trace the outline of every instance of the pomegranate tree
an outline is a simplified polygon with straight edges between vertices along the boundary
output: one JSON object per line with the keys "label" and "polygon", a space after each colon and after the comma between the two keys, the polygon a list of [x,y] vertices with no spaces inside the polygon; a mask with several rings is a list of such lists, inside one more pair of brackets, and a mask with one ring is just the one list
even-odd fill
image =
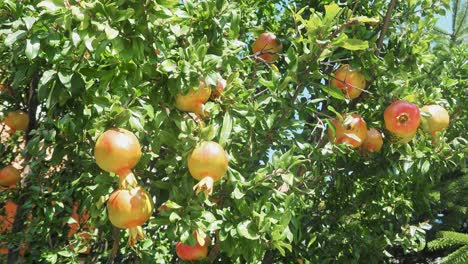
{"label": "pomegranate tree", "polygon": [[197,240],[196,244],[194,246],[183,244],[182,242],[178,242],[176,246],[176,253],[179,258],[186,261],[197,261],[206,258],[208,253],[208,247],[211,242],[211,239],[207,236],[206,236],[203,244],[200,244],[197,239],[197,234],[198,233],[194,232],[195,239]]}
{"label": "pomegranate tree", "polygon": [[209,196],[212,192],[214,183],[220,180],[227,171],[228,167],[228,157],[221,145],[212,141],[206,141],[199,144],[188,156],[188,168],[192,177],[200,182],[193,187],[197,194],[202,191]]}
{"label": "pomegranate tree", "polygon": [[8,165],[0,170],[0,185],[4,186],[8,186],[8,187],[16,185],[21,179],[21,174],[19,170],[14,167],[10,165]]}
{"label": "pomegranate tree", "polygon": [[331,141],[337,144],[346,144],[352,148],[356,148],[360,146],[365,140],[367,136],[367,126],[365,121],[360,115],[356,114],[343,114],[343,120],[336,118],[332,119],[331,122],[335,130],[334,132],[330,126],[328,129],[328,134]]}
{"label": "pomegranate tree", "polygon": [[366,81],[364,75],[357,70],[353,69],[347,64],[340,67],[335,73],[335,75],[330,84],[338,88],[342,91],[346,98],[353,99],[359,97],[361,93],[365,90],[366,86]]}
{"label": "pomegranate tree", "polygon": [[112,172],[118,174],[125,174],[137,164],[141,156],[141,148],[138,140],[134,134],[126,129],[118,128],[114,128],[106,131],[101,135],[99,137],[96,143],[94,151],[96,162],[100,168],[108,172]]}
{"label": "pomegranate tree", "polygon": [[189,112],[193,112],[198,115],[202,117],[204,116],[204,103],[206,103],[210,97],[211,93],[211,88],[206,86],[205,81],[200,81],[198,89],[194,88],[190,89],[188,93],[184,94],[179,94],[176,96],[175,103],[176,108],[182,111]]}
{"label": "pomegranate tree", "polygon": [[4,122],[7,126],[9,126],[12,132],[13,132],[17,130],[24,130],[28,127],[29,123],[29,118],[28,114],[22,111],[11,111],[13,112],[9,112],[7,116],[5,117]]}
{"label": "pomegranate tree", "polygon": [[371,128],[367,131],[367,135],[366,139],[361,146],[361,149],[365,151],[372,152],[379,152],[381,149],[383,145],[383,141],[381,133],[377,130],[373,128]]}
{"label": "pomegranate tree", "polygon": [[448,127],[450,120],[449,114],[446,109],[441,106],[437,105],[425,105],[421,110],[427,117],[423,115],[421,119],[421,128],[426,132],[431,134],[434,144],[436,141],[436,133],[444,130]]}
{"label": "pomegranate tree", "polygon": [[269,63],[273,63],[274,62],[278,59],[279,55],[278,54],[282,52],[282,47],[281,43],[277,40],[276,36],[272,33],[267,32],[259,35],[259,36],[256,40],[253,45],[253,50],[254,54],[258,54],[258,57]]}
{"label": "pomegranate tree", "polygon": [[408,102],[406,101],[400,100],[396,101],[386,108],[384,112],[384,120],[385,126],[391,136],[391,141],[395,143],[408,143],[415,135],[420,124],[420,111],[417,105]]}

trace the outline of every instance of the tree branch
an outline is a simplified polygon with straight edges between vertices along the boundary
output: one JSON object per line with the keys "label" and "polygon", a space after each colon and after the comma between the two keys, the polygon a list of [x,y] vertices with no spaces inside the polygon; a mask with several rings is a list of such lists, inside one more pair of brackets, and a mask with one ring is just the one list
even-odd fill
{"label": "tree branch", "polygon": [[387,10],[387,11],[379,38],[377,45],[377,49],[375,53],[376,56],[378,56],[380,52],[380,50],[383,46],[385,35],[389,27],[393,10],[396,4],[397,0],[391,0],[391,2]]}

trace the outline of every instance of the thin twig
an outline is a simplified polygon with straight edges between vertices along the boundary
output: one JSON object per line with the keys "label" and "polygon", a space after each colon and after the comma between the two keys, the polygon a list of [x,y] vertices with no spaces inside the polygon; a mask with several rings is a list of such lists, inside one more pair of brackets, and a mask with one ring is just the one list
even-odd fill
{"label": "thin twig", "polygon": [[383,47],[383,43],[384,41],[385,35],[390,25],[391,20],[391,16],[394,8],[396,4],[397,0],[391,0],[391,2],[387,10],[387,11],[379,38],[377,45],[377,48],[375,52],[375,55],[378,56],[382,47]]}

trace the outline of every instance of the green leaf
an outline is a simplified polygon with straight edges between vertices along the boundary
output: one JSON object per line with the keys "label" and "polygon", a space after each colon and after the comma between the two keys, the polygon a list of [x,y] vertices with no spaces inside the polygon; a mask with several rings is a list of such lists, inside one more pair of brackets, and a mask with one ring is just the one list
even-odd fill
{"label": "green leaf", "polygon": [[347,40],[342,42],[340,45],[340,47],[342,47],[346,49],[355,51],[358,50],[364,50],[368,48],[368,42],[366,41],[361,40],[357,39],[347,39]]}
{"label": "green leaf", "polygon": [[106,34],[107,39],[111,40],[117,37],[119,33],[119,31],[114,29],[108,25],[106,25],[104,29],[104,30]]}
{"label": "green leaf", "polygon": [[31,60],[37,57],[38,53],[40,49],[40,43],[38,39],[35,38],[31,40],[29,38],[26,42],[26,46],[25,53],[27,58]]}
{"label": "green leaf", "polygon": [[342,91],[338,88],[332,85],[320,85],[323,91],[327,92],[329,95],[337,99],[344,100],[345,98]]}
{"label": "green leaf", "polygon": [[360,17],[355,17],[350,20],[356,20],[361,23],[378,23],[379,21],[379,19],[377,18],[371,18],[364,16],[358,16]]}
{"label": "green leaf", "polygon": [[5,40],[4,42],[6,46],[10,47],[11,46],[18,40],[20,40],[24,38],[27,34],[27,32],[23,30],[19,30],[15,32],[8,35]]}
{"label": "green leaf", "polygon": [[233,122],[229,112],[226,112],[224,116],[222,128],[220,133],[220,137],[219,144],[224,147],[229,138],[232,131],[233,126]]}
{"label": "green leaf", "polygon": [[64,7],[63,2],[64,4],[64,1],[54,0],[46,0],[41,2],[36,6],[38,7],[42,7],[46,9],[49,13],[52,13],[57,11]]}
{"label": "green leaf", "polygon": [[37,20],[37,18],[28,16],[29,17],[25,17],[21,19],[24,21],[24,22],[27,29],[28,30],[30,30],[34,24]]}
{"label": "green leaf", "polygon": [[252,222],[253,221],[247,220],[242,222],[237,225],[237,231],[241,236],[250,240],[256,240],[260,238],[260,236],[256,230],[254,230],[254,226]]}

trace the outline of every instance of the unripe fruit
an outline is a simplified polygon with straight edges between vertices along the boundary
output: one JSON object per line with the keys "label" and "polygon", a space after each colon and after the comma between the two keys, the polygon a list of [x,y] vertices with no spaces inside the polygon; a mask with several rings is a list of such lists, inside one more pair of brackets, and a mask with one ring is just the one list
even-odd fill
{"label": "unripe fruit", "polygon": [[21,173],[14,167],[10,165],[5,167],[0,170],[0,185],[5,186],[13,186],[17,184],[21,179]]}
{"label": "unripe fruit", "polygon": [[110,129],[100,135],[96,143],[94,151],[96,162],[100,168],[108,172],[112,172],[118,174],[125,174],[137,164],[141,156],[141,148],[137,138],[133,133],[127,130],[119,128]]}
{"label": "unripe fruit", "polygon": [[150,197],[146,191],[140,186],[130,189],[132,190],[120,189],[112,193],[107,203],[108,215],[109,219],[114,226],[124,229],[127,228],[135,228],[140,226],[148,220],[152,214],[153,209],[153,205]]}
{"label": "unripe fruit", "polygon": [[228,158],[222,146],[215,142],[211,141],[205,141],[198,145],[188,156],[188,168],[193,178],[199,180],[198,184],[193,187],[197,194],[202,191],[203,191],[208,195],[212,193],[214,182],[219,181],[227,171],[228,167]]}
{"label": "unripe fruit", "polygon": [[[205,238],[205,242],[203,246],[198,243],[198,240],[194,246],[186,245],[182,244],[182,242],[178,242],[176,246],[176,253],[179,258],[186,261],[197,261],[206,258],[208,254],[208,247],[211,241],[211,240],[208,236]],[[197,234],[195,231],[195,238],[197,238]]]}
{"label": "unripe fruit", "polygon": [[367,131],[367,137],[363,144],[361,145],[361,149],[370,152],[379,152],[381,149],[383,145],[383,141],[381,133],[377,130],[373,128],[372,128]]}
{"label": "unripe fruit", "polygon": [[362,117],[357,114],[353,114],[351,115],[347,114],[343,114],[343,123],[337,118],[332,119],[331,122],[335,128],[335,134],[330,126],[328,129],[328,134],[331,141],[337,144],[346,144],[352,148],[356,148],[362,145],[365,140],[367,136],[367,126],[365,122]]}
{"label": "unripe fruit", "polygon": [[265,61],[271,63],[275,62],[278,58],[278,53],[282,53],[282,46],[279,42],[276,37],[273,33],[266,32],[261,34],[260,35],[256,40],[253,45],[253,52],[256,53],[264,53],[258,56],[259,57]]}
{"label": "unripe fruit", "polygon": [[345,64],[338,69],[335,73],[335,77],[332,80],[330,84],[338,88],[342,91],[346,98],[353,99],[359,97],[360,95],[366,87],[366,82],[365,78],[363,74],[356,70],[351,68],[349,65]]}
{"label": "unripe fruit", "polygon": [[446,109],[438,105],[424,105],[421,111],[427,113],[431,116],[429,117],[422,116],[421,121],[421,126],[424,131],[429,133],[435,137],[436,133],[444,130],[448,127],[450,120],[449,114]]}
{"label": "unripe fruit", "polygon": [[193,112],[200,116],[204,116],[204,103],[206,103],[210,97],[211,93],[211,88],[206,86],[205,81],[200,81],[198,89],[191,88],[187,94],[179,94],[176,96],[175,103],[176,108],[182,111],[189,112]]}
{"label": "unripe fruit", "polygon": [[417,105],[401,100],[393,103],[385,109],[384,114],[384,120],[386,129],[390,132],[391,136],[391,141],[395,143],[408,143],[415,135],[420,124],[420,111]]}
{"label": "unripe fruit", "polygon": [[28,127],[29,123],[29,118],[28,114],[22,111],[12,111],[14,112],[9,112],[7,116],[5,117],[4,122],[6,125],[10,127],[12,131],[20,130],[24,130]]}

